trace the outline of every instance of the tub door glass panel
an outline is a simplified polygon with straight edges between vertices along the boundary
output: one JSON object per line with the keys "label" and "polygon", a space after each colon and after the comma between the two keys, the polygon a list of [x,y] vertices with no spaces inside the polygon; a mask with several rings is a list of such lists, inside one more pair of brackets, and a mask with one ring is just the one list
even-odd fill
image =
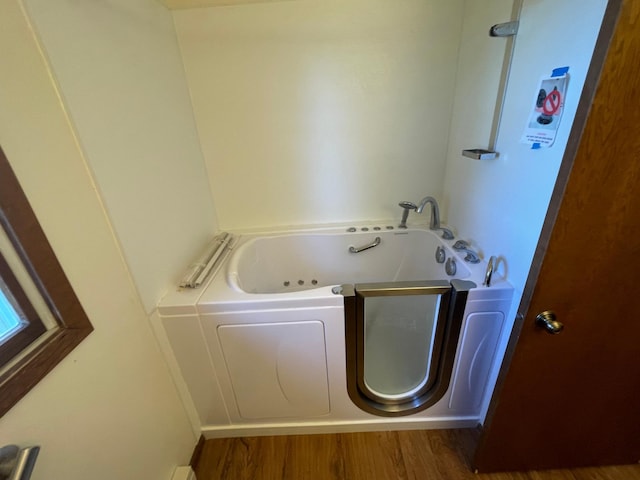
{"label": "tub door glass panel", "polygon": [[422,395],[431,388],[436,379],[445,325],[446,314],[451,288],[448,282],[432,281],[428,282],[403,282],[360,284],[354,286],[359,305],[357,309],[359,345],[359,389],[369,398],[375,401],[388,404],[400,404]]}
{"label": "tub door glass panel", "polygon": [[383,416],[408,415],[425,409],[440,400],[448,389],[466,301],[470,289],[476,286],[473,282],[455,280],[449,281],[411,281],[342,285],[340,291],[345,299],[345,330],[347,361],[347,387],[349,396],[356,405],[367,412]]}
{"label": "tub door glass panel", "polygon": [[412,396],[422,389],[428,382],[436,327],[441,295],[413,295],[405,296],[372,297],[365,300],[364,329],[364,381],[368,389],[377,396],[388,399],[402,399]]}

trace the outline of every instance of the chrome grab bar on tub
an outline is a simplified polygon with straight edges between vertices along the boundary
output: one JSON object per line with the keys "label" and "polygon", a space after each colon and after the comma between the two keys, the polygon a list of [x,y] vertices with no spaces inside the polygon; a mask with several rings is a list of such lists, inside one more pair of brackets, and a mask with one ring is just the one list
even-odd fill
{"label": "chrome grab bar on tub", "polygon": [[492,276],[497,266],[497,264],[496,266],[497,260],[495,256],[491,256],[488,262],[484,280],[483,285],[489,287],[491,284]]}
{"label": "chrome grab bar on tub", "polygon": [[361,252],[375,247],[381,243],[381,238],[377,236],[371,244],[360,247],[356,247],[352,246],[349,247],[349,252],[352,253],[359,253]]}

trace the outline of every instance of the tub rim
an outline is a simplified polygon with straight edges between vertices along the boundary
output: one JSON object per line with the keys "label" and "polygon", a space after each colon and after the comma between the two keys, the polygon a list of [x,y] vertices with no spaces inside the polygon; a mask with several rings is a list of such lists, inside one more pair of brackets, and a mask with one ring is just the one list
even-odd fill
{"label": "tub rim", "polygon": [[[446,246],[459,265],[464,265],[472,273],[463,279],[476,283],[476,289],[490,289],[500,296],[500,290],[513,288],[499,272],[495,272],[490,287],[482,286],[487,265],[486,256],[480,250],[481,262],[475,265],[464,261],[464,256],[453,250],[452,246],[458,238],[451,240],[442,239],[437,233],[422,225],[409,225],[406,230],[399,230],[391,221],[362,221],[343,224],[277,227],[231,232],[236,238],[232,248],[218,270],[199,289],[186,289],[174,288],[169,291],[158,304],[158,310],[161,315],[183,315],[195,313],[208,313],[266,309],[306,308],[310,305],[320,307],[343,307],[342,295],[333,293],[332,289],[340,284],[317,287],[305,290],[277,293],[248,293],[240,289],[236,290],[228,283],[228,272],[230,261],[242,247],[254,239],[262,237],[295,236],[313,234],[331,235],[336,234],[369,234],[376,233],[375,226],[394,226],[393,230],[380,230],[380,232],[393,231],[424,231],[434,236]],[[346,231],[351,227],[356,228],[356,232]]]}

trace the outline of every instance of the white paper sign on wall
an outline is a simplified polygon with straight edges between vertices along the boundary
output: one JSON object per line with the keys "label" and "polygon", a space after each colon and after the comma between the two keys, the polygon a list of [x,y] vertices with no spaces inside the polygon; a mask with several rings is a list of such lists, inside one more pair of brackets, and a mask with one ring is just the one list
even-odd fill
{"label": "white paper sign on wall", "polygon": [[550,76],[541,78],[539,86],[534,99],[532,107],[524,133],[522,137],[522,142],[530,145],[534,149],[552,146],[555,140],[556,134],[562,117],[566,91],[569,78],[568,71],[570,67],[563,67],[554,70]]}

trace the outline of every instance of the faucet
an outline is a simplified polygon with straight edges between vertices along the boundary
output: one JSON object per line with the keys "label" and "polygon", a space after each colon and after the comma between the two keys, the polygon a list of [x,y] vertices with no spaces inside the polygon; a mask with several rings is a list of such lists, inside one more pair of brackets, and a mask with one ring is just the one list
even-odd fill
{"label": "faucet", "polygon": [[429,228],[432,230],[440,230],[443,232],[441,237],[447,240],[452,240],[454,237],[453,233],[448,229],[440,225],[439,207],[435,198],[430,196],[425,196],[420,202],[415,211],[418,213],[422,213],[427,204],[431,204],[431,216]]}

